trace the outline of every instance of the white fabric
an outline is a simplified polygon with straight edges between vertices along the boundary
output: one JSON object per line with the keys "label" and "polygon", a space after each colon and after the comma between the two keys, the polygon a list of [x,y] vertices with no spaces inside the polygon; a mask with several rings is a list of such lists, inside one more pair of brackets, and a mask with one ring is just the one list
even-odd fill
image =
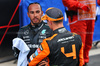
{"label": "white fabric", "polygon": [[24,41],[20,38],[14,38],[13,41],[13,47],[15,47],[20,50],[20,53],[19,53],[17,66],[27,66],[28,62],[27,60],[27,56],[30,50],[29,48]]}
{"label": "white fabric", "polygon": [[100,15],[100,6],[98,6],[96,10],[96,15]]}

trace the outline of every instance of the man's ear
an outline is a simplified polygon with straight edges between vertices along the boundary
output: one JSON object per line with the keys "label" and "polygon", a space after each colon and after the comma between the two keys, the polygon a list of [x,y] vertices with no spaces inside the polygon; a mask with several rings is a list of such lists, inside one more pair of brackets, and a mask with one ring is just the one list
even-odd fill
{"label": "man's ear", "polygon": [[43,11],[42,10],[41,17],[43,15]]}

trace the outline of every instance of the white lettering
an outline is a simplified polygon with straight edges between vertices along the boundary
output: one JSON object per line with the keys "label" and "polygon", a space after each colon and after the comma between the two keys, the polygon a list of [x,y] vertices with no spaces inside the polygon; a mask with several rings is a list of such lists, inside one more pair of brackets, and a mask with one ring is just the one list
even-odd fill
{"label": "white lettering", "polygon": [[75,36],[71,36],[69,37],[58,39],[57,43],[58,42],[64,41],[67,40],[75,38],[73,37]]}
{"label": "white lettering", "polygon": [[33,44],[28,44],[28,47],[31,48],[39,48],[39,45]]}

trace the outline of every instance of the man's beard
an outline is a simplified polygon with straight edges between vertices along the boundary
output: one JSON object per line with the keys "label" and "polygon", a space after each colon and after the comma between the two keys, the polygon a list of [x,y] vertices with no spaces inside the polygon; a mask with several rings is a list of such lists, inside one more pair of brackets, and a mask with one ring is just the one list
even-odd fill
{"label": "man's beard", "polygon": [[34,25],[35,26],[39,24],[41,22],[35,23],[32,21],[32,22]]}
{"label": "man's beard", "polygon": [[39,21],[36,23],[31,20],[32,24],[34,24],[34,26],[35,26],[41,23],[41,22],[42,21],[37,18]]}

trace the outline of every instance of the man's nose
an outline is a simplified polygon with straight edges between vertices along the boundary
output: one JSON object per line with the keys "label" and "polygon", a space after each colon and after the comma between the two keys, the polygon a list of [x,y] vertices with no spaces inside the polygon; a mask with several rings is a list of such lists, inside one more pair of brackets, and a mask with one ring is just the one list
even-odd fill
{"label": "man's nose", "polygon": [[37,13],[34,13],[34,16],[37,16]]}

